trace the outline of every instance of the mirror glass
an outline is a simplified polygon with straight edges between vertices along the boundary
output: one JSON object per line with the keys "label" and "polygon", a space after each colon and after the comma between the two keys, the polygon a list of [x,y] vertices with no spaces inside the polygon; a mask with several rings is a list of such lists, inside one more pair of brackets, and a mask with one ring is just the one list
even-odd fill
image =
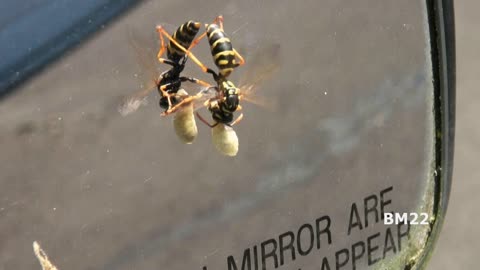
{"label": "mirror glass", "polygon": [[[0,103],[1,184],[0,195],[0,265],[6,269],[40,269],[31,249],[32,241],[39,241],[59,269],[217,269],[241,270],[274,269],[383,269],[387,266],[403,268],[418,256],[426,239],[432,217],[432,186],[434,147],[433,88],[428,21],[425,3],[421,1],[371,0],[358,2],[306,0],[299,4],[289,1],[253,1],[150,1],[143,3],[30,80]],[[189,20],[211,23],[218,14],[223,14],[225,31],[246,63],[236,69],[229,78],[236,83],[255,68],[258,59],[270,61],[278,68],[255,92],[259,105],[241,99],[243,119],[233,127],[240,143],[236,157],[228,157],[218,152],[212,143],[211,129],[197,119],[198,136],[192,144],[181,143],[172,126],[173,116],[161,117],[157,91],[152,92],[135,113],[124,116],[117,110],[125,97],[142,88],[145,72],[132,46],[130,32],[150,41],[139,46],[154,55],[159,48],[155,25],[177,26]],[[404,214],[417,213],[417,225],[385,225],[384,213]],[[207,66],[215,68],[207,41],[203,40],[191,51]],[[183,73],[214,84],[211,75],[205,74],[190,58]],[[193,94],[199,86],[186,82],[181,86]],[[170,66],[157,63],[158,74]],[[262,51],[272,46],[277,49],[273,55]],[[200,107],[199,112],[211,121],[207,110]]]}

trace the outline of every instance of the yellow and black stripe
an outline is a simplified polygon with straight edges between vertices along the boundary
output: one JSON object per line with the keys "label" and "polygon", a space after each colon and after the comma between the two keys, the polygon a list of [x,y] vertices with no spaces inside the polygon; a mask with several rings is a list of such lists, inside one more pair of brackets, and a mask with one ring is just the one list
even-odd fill
{"label": "yellow and black stripe", "polygon": [[224,103],[222,103],[217,106],[218,107],[213,107],[209,108],[210,111],[212,115],[212,117],[215,121],[220,123],[227,124],[231,123],[233,121],[234,117],[233,113],[228,110],[224,108]]}
{"label": "yellow and black stripe", "polygon": [[225,33],[218,25],[214,24],[210,24],[207,28],[207,35],[209,42],[211,51],[215,65],[219,68],[219,72],[222,76],[226,77],[240,64],[236,63],[235,54],[230,40]]}
{"label": "yellow and black stripe", "polygon": [[[180,26],[174,33],[172,37],[181,45],[186,49],[188,49],[194,39],[200,28],[201,23],[192,21],[188,21]],[[167,48],[167,57],[171,60],[178,63],[185,54],[185,53],[179,49],[177,45],[170,41]]]}

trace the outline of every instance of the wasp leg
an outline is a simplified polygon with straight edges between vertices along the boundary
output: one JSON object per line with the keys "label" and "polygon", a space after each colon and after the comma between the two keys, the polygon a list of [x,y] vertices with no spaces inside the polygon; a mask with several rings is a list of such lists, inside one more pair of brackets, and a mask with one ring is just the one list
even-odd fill
{"label": "wasp leg", "polygon": [[163,39],[162,35],[164,35],[182,51],[189,57],[201,68],[203,72],[209,73],[213,72],[214,74],[215,72],[203,64],[193,53],[186,49],[168,34],[162,26],[157,26],[156,30],[160,34],[162,41]]}
{"label": "wasp leg", "polygon": [[[169,83],[162,86],[160,90],[162,90],[162,94],[166,93],[169,104],[169,109],[162,113],[162,116],[165,116],[171,114],[175,112],[182,106],[187,103],[193,102],[194,100],[202,97],[203,96],[203,92],[201,92],[193,96],[190,96],[184,99],[183,100],[172,107],[171,104],[170,97],[173,94],[169,94],[163,91],[167,87],[171,85],[173,83]],[[195,83],[200,84],[208,88],[213,87],[213,86],[206,82],[195,78],[189,77],[180,77],[181,82],[188,81]],[[162,87],[167,86],[164,88]]]}
{"label": "wasp leg", "polygon": [[169,110],[172,106],[171,97],[174,95],[169,93],[168,94],[168,89],[174,84],[172,83],[166,83],[168,84],[161,85],[159,89],[161,92],[162,97],[167,97],[168,104],[169,106]]}
{"label": "wasp leg", "polygon": [[[161,42],[159,52],[157,53],[157,57],[159,61],[159,62],[163,63],[167,63],[169,64],[174,63],[168,60],[169,59],[162,58],[162,56],[164,53],[166,49],[165,42],[164,43],[163,33],[166,33],[162,26],[157,26],[157,31],[159,34],[160,44]],[[164,31],[158,31],[159,28],[163,30]]]}
{"label": "wasp leg", "polygon": [[194,40],[192,42],[188,50],[190,50],[197,45],[200,41],[202,39],[205,37],[206,37],[207,33],[206,30],[205,32]]}
{"label": "wasp leg", "polygon": [[162,58],[158,58],[158,60],[162,63],[170,65],[175,67],[175,66],[179,65],[177,63],[172,61],[173,60]]}
{"label": "wasp leg", "polygon": [[240,122],[243,118],[243,113],[241,114],[231,123],[228,125],[231,127]]}
{"label": "wasp leg", "polygon": [[178,103],[172,107],[169,107],[169,109],[161,113],[161,116],[166,116],[171,114],[174,113],[185,104],[190,103],[197,99],[201,98],[202,94],[203,93],[199,93],[193,96],[189,96]]}
{"label": "wasp leg", "polygon": [[223,32],[224,28],[223,25],[224,19],[222,15],[220,15],[216,17],[214,21],[215,24],[219,25],[220,28]]}
{"label": "wasp leg", "polygon": [[[222,31],[224,30],[223,25],[224,20],[222,15],[217,16],[213,21],[212,24],[215,24],[219,26]],[[205,24],[205,27],[208,28],[209,24]]]}
{"label": "wasp leg", "polygon": [[243,57],[233,48],[233,51],[235,55],[239,60],[239,63],[236,63],[237,66],[241,66],[245,64],[245,61]]}
{"label": "wasp leg", "polygon": [[183,82],[187,81],[198,84],[202,85],[208,88],[212,87],[212,85],[202,80],[196,78],[190,77],[182,77],[184,76],[180,77],[180,80]]}
{"label": "wasp leg", "polygon": [[157,54],[157,58],[159,62],[170,65],[175,67],[176,66],[179,64],[169,59],[163,58],[161,57],[164,53],[167,47],[165,44],[164,40],[163,35],[167,34],[167,38],[168,37],[168,33],[164,30],[162,26],[157,26],[157,30],[159,28],[163,29],[163,31],[157,31],[159,34],[159,38],[161,42],[160,48],[158,53]]}
{"label": "wasp leg", "polygon": [[199,119],[200,120],[205,124],[211,128],[213,128],[218,125],[218,122],[214,123],[216,124],[211,124],[206,120],[197,112],[196,113],[196,114]]}

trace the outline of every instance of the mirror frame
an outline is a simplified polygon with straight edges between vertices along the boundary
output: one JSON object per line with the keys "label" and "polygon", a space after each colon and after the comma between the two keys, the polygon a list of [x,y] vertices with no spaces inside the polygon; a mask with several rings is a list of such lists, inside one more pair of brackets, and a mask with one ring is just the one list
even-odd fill
{"label": "mirror frame", "polygon": [[428,0],[427,5],[430,34],[432,65],[433,73],[434,95],[435,137],[435,164],[434,183],[435,187],[434,200],[434,212],[435,220],[431,225],[429,236],[423,252],[414,266],[408,269],[421,269],[425,268],[440,234],[446,213],[451,188],[454,152],[455,120],[455,81],[456,77],[454,15],[454,5],[452,0]]}

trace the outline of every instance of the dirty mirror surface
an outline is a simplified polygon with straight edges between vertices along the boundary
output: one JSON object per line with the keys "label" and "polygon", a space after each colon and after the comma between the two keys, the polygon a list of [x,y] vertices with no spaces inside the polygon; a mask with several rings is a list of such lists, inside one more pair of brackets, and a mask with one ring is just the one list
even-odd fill
{"label": "dirty mirror surface", "polygon": [[[31,248],[33,241],[39,241],[59,269],[193,269],[368,269],[383,269],[388,262],[400,267],[417,254],[426,236],[428,226],[385,226],[381,212],[430,213],[432,205],[430,200],[433,157],[433,92],[426,7],[420,2],[371,0],[359,2],[331,1],[305,1],[298,5],[288,1],[151,1],[141,5],[27,83],[18,91],[0,103],[1,190],[0,195],[0,269],[39,269]],[[210,128],[198,121],[199,135],[192,145],[181,144],[174,132],[171,117],[161,118],[157,92],[149,96],[147,105],[124,117],[117,110],[122,98],[140,88],[142,73],[128,40],[128,28],[155,37],[155,24],[178,25],[191,19],[209,24],[219,13],[225,17],[224,26],[234,45],[245,56],[246,64],[234,71],[231,80],[238,81],[247,70],[255,52],[274,43],[279,45],[278,71],[257,92],[274,104],[270,109],[242,102],[244,119],[234,127],[239,139],[239,152],[235,158],[222,156],[212,145]],[[206,40],[193,50],[204,63],[213,66]],[[208,81],[212,80],[189,60],[184,73]],[[158,64],[159,72],[169,67]]]}

